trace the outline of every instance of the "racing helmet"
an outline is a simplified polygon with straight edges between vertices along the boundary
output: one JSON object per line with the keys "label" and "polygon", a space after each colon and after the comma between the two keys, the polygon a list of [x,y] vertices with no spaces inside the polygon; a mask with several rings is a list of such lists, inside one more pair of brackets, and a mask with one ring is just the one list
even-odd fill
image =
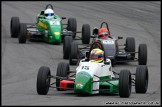
{"label": "racing helmet", "polygon": [[93,49],[90,53],[89,60],[91,62],[95,62],[100,63],[104,61],[104,51],[98,48]]}
{"label": "racing helmet", "polygon": [[108,33],[108,29],[106,28],[100,28],[98,32],[98,38],[103,39],[107,39],[109,37]]}
{"label": "racing helmet", "polygon": [[47,19],[51,19],[54,18],[54,10],[50,9],[52,8],[47,8],[44,13],[45,15],[46,20]]}

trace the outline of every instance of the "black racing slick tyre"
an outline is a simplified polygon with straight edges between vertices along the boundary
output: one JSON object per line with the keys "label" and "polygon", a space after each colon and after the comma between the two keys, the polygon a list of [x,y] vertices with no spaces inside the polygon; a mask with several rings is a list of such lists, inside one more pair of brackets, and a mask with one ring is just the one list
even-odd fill
{"label": "black racing slick tyre", "polygon": [[82,29],[82,43],[85,44],[89,44],[90,40],[90,25],[88,24],[83,24]]}
{"label": "black racing slick tyre", "polygon": [[148,88],[148,82],[149,76],[148,69],[146,65],[138,65],[136,69],[135,82],[135,89],[136,93],[146,93]]}
{"label": "black racing slick tyre", "polygon": [[[58,64],[56,76],[61,77],[67,77],[68,76],[68,72],[70,69],[69,64],[67,63],[61,62]],[[62,91],[64,89],[61,89],[60,84],[60,79],[58,78],[56,78],[56,86],[58,91]]]}
{"label": "black racing slick tyre", "polygon": [[46,95],[48,93],[50,84],[50,79],[51,73],[49,67],[42,66],[42,68],[41,66],[38,72],[37,79],[37,93],[41,95]]}
{"label": "black racing slick tyre", "polygon": [[18,40],[19,40],[19,43],[26,43],[27,35],[27,27],[25,23],[20,23],[20,32]]}
{"label": "black racing slick tyre", "polygon": [[13,38],[17,38],[19,34],[20,30],[20,24],[19,17],[12,17],[11,20],[10,25],[10,29],[11,37]]}
{"label": "black racing slick tyre", "polygon": [[68,20],[68,24],[67,29],[68,31],[72,31],[74,33],[73,38],[77,37],[76,36],[77,24],[76,18],[69,18]]}
{"label": "black racing slick tyre", "polygon": [[129,70],[121,70],[120,74],[119,75],[119,96],[124,98],[128,98],[130,96],[131,92],[131,74]]}
{"label": "black racing slick tyre", "polygon": [[134,52],[134,53],[131,53],[131,60],[134,60],[135,57],[135,41],[134,37],[127,37],[126,40],[126,49],[125,47],[126,52]]}
{"label": "black racing slick tyre", "polygon": [[65,36],[63,44],[63,59],[69,59],[69,55],[70,51],[71,47],[70,49],[71,45],[72,41],[73,43],[73,38],[70,36]]}
{"label": "black racing slick tyre", "polygon": [[[71,44],[71,48],[69,57],[69,61],[70,65],[76,65],[78,61],[79,57],[78,48],[78,46],[76,42],[72,42]],[[75,60],[75,61],[74,62],[74,60]]]}
{"label": "black racing slick tyre", "polygon": [[138,50],[139,54],[138,52],[138,61],[139,65],[146,65],[147,63],[147,45],[145,44],[140,44]]}

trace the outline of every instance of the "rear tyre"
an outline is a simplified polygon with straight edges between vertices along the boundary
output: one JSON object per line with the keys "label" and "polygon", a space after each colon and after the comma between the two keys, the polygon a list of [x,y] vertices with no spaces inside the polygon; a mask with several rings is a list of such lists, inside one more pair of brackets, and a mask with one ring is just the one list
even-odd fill
{"label": "rear tyre", "polygon": [[90,25],[88,24],[83,24],[82,29],[82,43],[85,44],[89,44],[90,40]]}
{"label": "rear tyre", "polygon": [[71,45],[72,41],[73,43],[73,38],[70,36],[65,36],[65,38],[63,44],[63,58],[65,59],[69,59],[69,55],[70,51],[71,47],[70,49]]}
{"label": "rear tyre", "polygon": [[[126,40],[126,49],[125,47],[126,52],[135,52],[135,41],[134,37],[127,37]],[[131,53],[131,60],[134,60],[135,56],[135,53]]]}
{"label": "rear tyre", "polygon": [[145,44],[140,44],[139,46],[138,53],[139,51],[138,57],[138,61],[139,65],[146,65],[147,63],[147,45]]}
{"label": "rear tyre", "polygon": [[11,37],[13,38],[17,38],[19,34],[20,30],[20,24],[19,17],[13,17],[11,18],[10,27]]}
{"label": "rear tyre", "polygon": [[131,74],[129,70],[121,70],[120,74],[119,75],[119,96],[121,97],[128,98],[130,96],[131,92]]}
{"label": "rear tyre", "polygon": [[37,79],[37,93],[41,95],[46,95],[48,93],[50,84],[50,75],[51,75],[49,67],[42,66],[42,68],[41,66],[38,72]]}
{"label": "rear tyre", "polygon": [[[76,42],[72,42],[71,45],[70,53],[69,57],[69,61],[70,65],[76,65],[77,64],[79,57],[78,50],[78,46]],[[73,61],[73,59],[77,60],[77,61]]]}
{"label": "rear tyre", "polygon": [[77,24],[76,18],[69,18],[68,20],[68,24],[67,29],[68,31],[72,31],[74,33],[73,38],[77,37],[76,36]]}
{"label": "rear tyre", "polygon": [[148,69],[146,65],[138,65],[136,69],[135,82],[135,89],[136,93],[146,93],[146,92],[148,88],[148,80],[149,78]]}
{"label": "rear tyre", "polygon": [[27,35],[27,27],[25,23],[21,23],[20,26],[20,32],[18,40],[19,40],[19,43],[26,43]]}
{"label": "rear tyre", "polygon": [[[68,72],[70,69],[69,64],[67,63],[62,62],[58,64],[56,76],[63,77],[67,77],[68,76]],[[56,78],[56,86],[58,91],[62,91],[64,89],[59,88],[60,86],[60,79]]]}

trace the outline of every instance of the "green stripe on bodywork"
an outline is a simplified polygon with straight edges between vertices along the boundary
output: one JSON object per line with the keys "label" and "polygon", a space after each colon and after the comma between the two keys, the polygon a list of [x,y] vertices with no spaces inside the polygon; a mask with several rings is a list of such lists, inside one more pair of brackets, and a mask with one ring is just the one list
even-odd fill
{"label": "green stripe on bodywork", "polygon": [[103,76],[98,78],[101,80],[110,80],[110,76]]}
{"label": "green stripe on bodywork", "polygon": [[92,76],[88,73],[84,71],[82,71],[78,73],[77,72],[76,76],[74,88],[74,91],[78,93],[87,93],[92,94],[93,85],[91,81],[93,80]]}
{"label": "green stripe on bodywork", "polygon": [[[103,93],[102,92],[117,93],[119,92],[119,87],[118,89],[119,85],[119,80],[115,80],[111,81],[105,82],[100,82],[100,87],[103,87],[103,86],[108,88],[104,89],[106,90],[102,90],[99,92]],[[102,88],[100,88],[100,89],[101,89]],[[110,90],[107,90],[108,89]]]}

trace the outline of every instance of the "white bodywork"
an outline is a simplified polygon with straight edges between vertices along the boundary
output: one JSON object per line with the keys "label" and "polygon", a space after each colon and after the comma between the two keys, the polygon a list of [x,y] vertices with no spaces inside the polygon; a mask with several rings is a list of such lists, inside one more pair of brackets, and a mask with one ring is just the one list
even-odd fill
{"label": "white bodywork", "polygon": [[[79,65],[76,69],[77,72],[75,73],[78,73],[84,71],[90,74],[93,79],[93,81],[99,81],[99,78],[98,77],[110,76],[111,78],[114,77],[115,77],[115,76],[112,71],[111,61],[110,59],[106,59],[106,62],[110,62],[111,63],[107,65],[103,63],[89,62],[85,62],[85,59],[82,59],[79,64]],[[93,85],[93,90],[95,90],[99,89],[99,82],[94,82]],[[98,91],[93,91],[93,94],[97,93],[96,94],[100,92]]]}

